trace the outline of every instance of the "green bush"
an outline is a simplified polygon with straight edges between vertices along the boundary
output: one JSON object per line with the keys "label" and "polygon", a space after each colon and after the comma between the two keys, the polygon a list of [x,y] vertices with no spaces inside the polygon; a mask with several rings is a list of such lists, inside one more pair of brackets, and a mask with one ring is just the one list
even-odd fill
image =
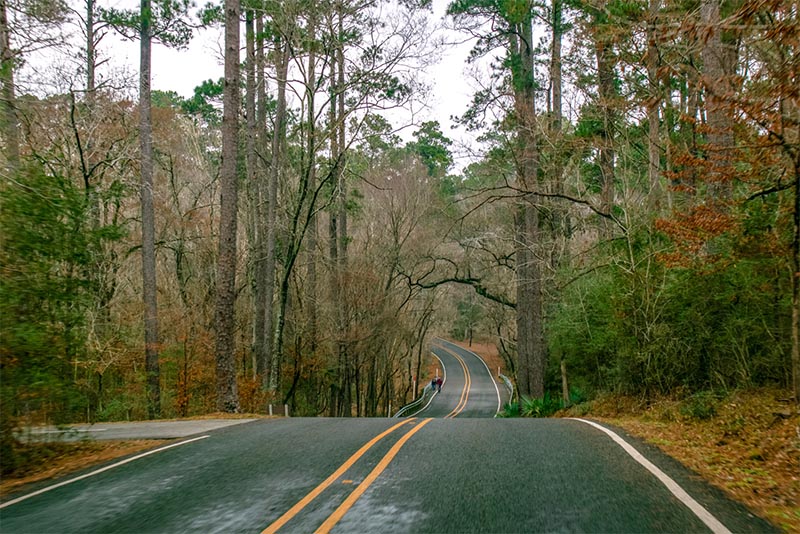
{"label": "green bush", "polygon": [[[692,392],[776,384],[785,386],[790,375],[790,289],[778,259],[773,255],[761,255],[730,242],[725,250],[733,258],[717,259],[717,264],[692,267],[666,265],[658,262],[657,250],[665,248],[654,235],[650,244],[644,239],[635,240],[634,254],[648,269],[630,270],[623,266],[617,267],[612,259],[606,267],[583,275],[565,271],[561,275],[569,282],[548,311],[547,334],[550,352],[567,360],[570,382],[593,391],[609,391],[648,397],[669,394],[681,389]],[[550,362],[551,375],[557,376],[556,362]],[[702,414],[702,405],[695,412]]]}
{"label": "green bush", "polygon": [[35,163],[29,163],[18,170],[12,180],[0,182],[0,261],[3,268],[0,284],[0,386],[4,403],[0,418],[11,418],[24,414],[39,420],[58,424],[86,417],[89,401],[86,389],[78,378],[78,361],[85,361],[90,350],[87,344],[90,327],[88,319],[96,310],[101,290],[97,267],[104,255],[104,246],[122,237],[122,229],[115,225],[103,225],[93,219],[96,197],[71,182],[69,178],[53,174]]}
{"label": "green bush", "polygon": [[498,417],[505,418],[515,418],[520,416],[519,402],[514,402],[512,403],[505,403],[502,411],[498,413]]}
{"label": "green bush", "polygon": [[546,392],[542,398],[531,398],[524,396],[521,398],[520,415],[524,417],[533,417],[538,418],[549,417],[562,408],[562,404],[560,400],[552,398],[549,392]]}
{"label": "green bush", "polygon": [[569,392],[570,404],[575,405],[581,404],[587,401],[588,397],[582,389],[574,387],[572,387]]}
{"label": "green bush", "polygon": [[694,419],[701,420],[706,420],[710,419],[716,415],[716,406],[719,398],[712,392],[708,391],[703,391],[693,395],[683,402],[680,408],[681,415]]}

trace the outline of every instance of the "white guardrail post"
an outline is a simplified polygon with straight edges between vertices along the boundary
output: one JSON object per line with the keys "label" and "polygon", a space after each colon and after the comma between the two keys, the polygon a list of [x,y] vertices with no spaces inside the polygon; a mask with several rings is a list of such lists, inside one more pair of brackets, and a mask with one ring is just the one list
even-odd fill
{"label": "white guardrail post", "polygon": [[510,379],[506,376],[502,374],[499,374],[499,377],[502,379],[509,391],[509,404],[513,403],[514,395],[514,388],[512,383]]}

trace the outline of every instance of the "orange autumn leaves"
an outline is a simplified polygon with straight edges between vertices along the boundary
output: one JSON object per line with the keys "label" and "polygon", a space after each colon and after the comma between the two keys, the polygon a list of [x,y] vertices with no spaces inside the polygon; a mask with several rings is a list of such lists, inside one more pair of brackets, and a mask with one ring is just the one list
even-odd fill
{"label": "orange autumn leaves", "polygon": [[708,243],[728,232],[735,232],[740,228],[736,218],[713,205],[698,205],[687,211],[674,213],[672,218],[655,220],[656,229],[667,235],[675,247],[672,251],[661,253],[658,258],[666,265],[673,267],[686,267],[695,266],[699,258],[709,262],[715,254],[709,252]]}

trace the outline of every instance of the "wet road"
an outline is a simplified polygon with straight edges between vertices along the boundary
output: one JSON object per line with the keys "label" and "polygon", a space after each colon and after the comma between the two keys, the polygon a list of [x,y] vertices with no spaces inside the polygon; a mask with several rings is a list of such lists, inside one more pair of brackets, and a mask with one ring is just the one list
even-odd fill
{"label": "wet road", "polygon": [[426,409],[415,414],[420,417],[448,418],[483,417],[494,417],[500,410],[508,395],[504,384],[498,383],[492,375],[484,361],[474,353],[441,339],[436,339],[430,349],[442,365],[444,381],[441,392],[436,395]]}
{"label": "wet road", "polygon": [[[465,362],[462,388],[454,373],[449,375],[438,405],[426,413],[441,413],[441,418],[373,419],[290,418],[252,421],[205,433],[100,472],[86,471],[61,480],[67,484],[48,490],[43,483],[6,498],[0,506],[0,529],[3,533],[80,532],[172,533],[177,532],[395,532],[399,533],[472,532],[766,532],[775,530],[656,450],[626,436],[618,443],[601,429],[579,420],[494,419],[498,395],[478,378],[480,366],[473,367],[465,354],[455,352]],[[644,456],[647,467],[622,447]],[[675,485],[671,488],[654,473],[660,473]],[[472,385],[464,395],[464,384]]]}

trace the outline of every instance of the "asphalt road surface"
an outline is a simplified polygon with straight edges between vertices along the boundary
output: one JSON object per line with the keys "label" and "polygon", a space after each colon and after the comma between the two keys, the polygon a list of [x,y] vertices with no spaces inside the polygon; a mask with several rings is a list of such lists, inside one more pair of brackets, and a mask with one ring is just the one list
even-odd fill
{"label": "asphalt road surface", "polygon": [[464,384],[471,382],[467,398],[454,373],[449,375],[437,406],[431,405],[424,415],[441,414],[438,418],[373,419],[289,418],[251,421],[186,438],[163,448],[32,487],[5,498],[0,507],[0,533],[228,532],[396,532],[400,533],[547,532],[771,532],[775,529],[732,502],[671,459],[619,432],[613,436],[585,421],[560,419],[494,419],[498,398],[478,391],[480,379],[464,354],[458,353],[465,362]]}
{"label": "asphalt road surface", "polygon": [[504,384],[496,382],[484,361],[474,353],[441,339],[436,339],[431,350],[441,364],[444,381],[441,392],[437,393],[426,408],[414,415],[422,417],[444,418],[493,417],[499,412],[508,395]]}

